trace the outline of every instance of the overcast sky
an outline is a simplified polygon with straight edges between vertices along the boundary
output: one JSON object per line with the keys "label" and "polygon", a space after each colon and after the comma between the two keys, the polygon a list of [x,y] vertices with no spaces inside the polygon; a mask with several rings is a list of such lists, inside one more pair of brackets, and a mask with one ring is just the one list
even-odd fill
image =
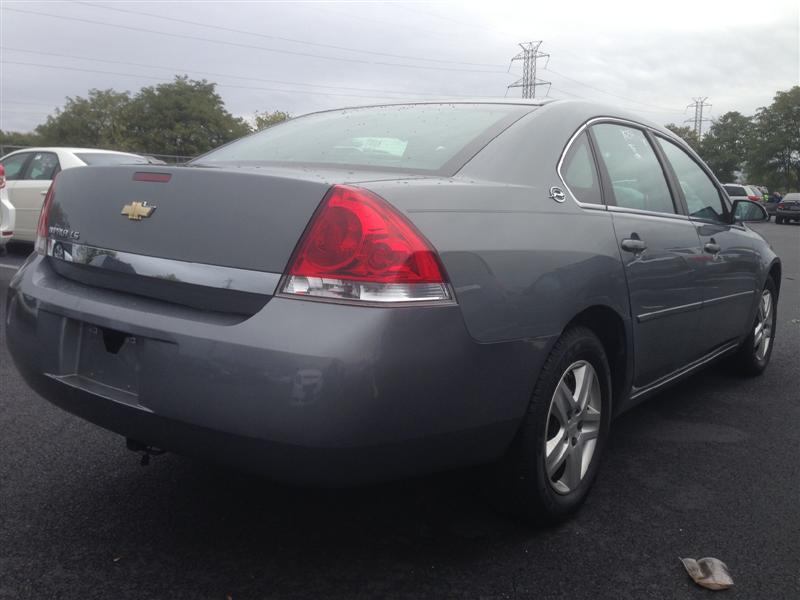
{"label": "overcast sky", "polygon": [[487,0],[480,2],[227,2],[127,1],[48,2],[0,0],[0,130],[30,131],[69,96],[85,96],[90,88],[131,90],[169,80],[178,73],[215,82],[230,112],[249,119],[256,111],[286,110],[294,115],[324,108],[406,98],[504,96],[507,85],[518,77],[522,66],[516,62],[508,73],[509,59],[519,51],[518,42],[543,39],[542,50],[551,54],[547,68],[541,60],[538,77],[552,82],[549,96],[590,98],[625,107],[659,123],[681,123],[691,116],[686,107],[695,96],[708,96],[711,118],[733,109],[748,114],[769,103],[776,91],[800,84],[800,13],[797,0],[726,2],[672,0],[668,3],[610,0],[588,2]]}

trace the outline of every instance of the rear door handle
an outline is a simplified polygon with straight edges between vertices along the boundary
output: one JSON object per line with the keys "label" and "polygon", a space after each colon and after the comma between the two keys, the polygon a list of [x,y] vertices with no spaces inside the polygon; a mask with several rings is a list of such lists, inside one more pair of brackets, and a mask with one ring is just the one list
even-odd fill
{"label": "rear door handle", "polygon": [[636,238],[629,238],[621,240],[621,248],[628,252],[632,252],[636,253],[644,251],[647,247],[644,241],[640,239]]}
{"label": "rear door handle", "polygon": [[714,242],[709,242],[704,245],[705,252],[712,254],[718,254],[721,250],[720,245]]}

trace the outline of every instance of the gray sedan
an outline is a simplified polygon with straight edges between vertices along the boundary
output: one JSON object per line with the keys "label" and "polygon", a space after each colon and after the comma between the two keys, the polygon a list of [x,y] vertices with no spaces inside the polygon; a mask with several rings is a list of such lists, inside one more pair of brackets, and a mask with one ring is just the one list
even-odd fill
{"label": "gray sedan", "polygon": [[745,200],[732,203],[703,162],[671,132],[614,109],[585,102],[497,100],[376,106],[321,112],[288,121],[217,149],[185,166],[113,166],[63,171],[50,189],[40,218],[36,250],[10,283],[7,307],[7,343],[19,371],[39,394],[66,410],[127,437],[129,446],[147,455],[162,449],[199,456],[295,483],[332,486],[361,483],[471,465],[491,465],[493,488],[501,505],[527,518],[557,520],[572,514],[586,498],[608,439],[612,417],[717,359],[731,360],[742,375],[759,375],[770,362],[782,265],[770,247],[746,222],[767,219],[762,206]]}

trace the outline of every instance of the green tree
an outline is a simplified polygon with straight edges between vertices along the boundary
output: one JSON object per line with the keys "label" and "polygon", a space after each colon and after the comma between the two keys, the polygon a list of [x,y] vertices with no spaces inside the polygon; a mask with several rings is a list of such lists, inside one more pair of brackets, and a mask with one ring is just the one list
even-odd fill
{"label": "green tree", "polygon": [[101,148],[128,149],[127,122],[126,112],[131,100],[129,92],[117,92],[111,89],[103,90],[91,89],[87,98],[77,97],[68,97],[63,109],[57,109],[54,115],[48,116],[46,122],[35,129],[42,144],[61,146],[81,146]]}
{"label": "green tree", "polygon": [[720,181],[734,181],[736,171],[745,171],[747,156],[747,150],[753,136],[753,125],[751,119],[735,111],[724,114],[713,121],[712,125],[701,141],[699,147],[699,153]]}
{"label": "green tree", "polygon": [[222,98],[215,92],[215,83],[191,80],[186,76],[177,76],[173,82],[144,88],[135,96],[127,110],[129,141],[141,152],[194,156],[249,133],[251,129],[244,120],[233,116],[226,110]]}
{"label": "green tree", "polygon": [[685,126],[678,126],[672,123],[665,125],[665,127],[669,130],[684,140],[692,148],[697,151],[699,145],[697,136],[695,132],[692,128]]}
{"label": "green tree", "polygon": [[33,146],[40,145],[40,140],[38,135],[30,132],[28,133],[5,131],[0,130],[0,155],[7,153],[16,147]]}
{"label": "green tree", "polygon": [[289,119],[291,118],[291,115],[287,112],[277,110],[272,112],[266,111],[260,113],[256,113],[254,117],[254,127],[256,131],[259,131],[266,128]]}
{"label": "green tree", "polygon": [[749,150],[749,164],[750,180],[762,182],[771,187],[777,187],[786,190],[800,190],[800,86],[795,86],[789,90],[777,92],[770,107],[760,107],[755,117],[754,135]]}

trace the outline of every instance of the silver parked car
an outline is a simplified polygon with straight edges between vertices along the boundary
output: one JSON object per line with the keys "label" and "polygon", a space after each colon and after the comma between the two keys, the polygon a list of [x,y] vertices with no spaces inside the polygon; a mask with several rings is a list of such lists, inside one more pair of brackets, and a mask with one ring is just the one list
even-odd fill
{"label": "silver parked car", "polygon": [[468,465],[494,463],[498,496],[509,509],[530,518],[564,519],[582,503],[595,477],[614,416],[717,359],[735,360],[742,374],[759,375],[770,361],[781,275],[781,260],[747,222],[767,219],[763,207],[747,200],[730,204],[718,180],[686,145],[667,130],[610,108],[582,101],[499,101],[424,103],[331,110],[293,119],[217,149],[183,167],[121,166],[65,170],[53,183],[39,222],[37,250],[10,282],[6,338],[15,363],[29,384],[50,402],[128,438],[131,447],[145,453],[155,448],[202,456],[296,483],[340,485],[400,477]]}

